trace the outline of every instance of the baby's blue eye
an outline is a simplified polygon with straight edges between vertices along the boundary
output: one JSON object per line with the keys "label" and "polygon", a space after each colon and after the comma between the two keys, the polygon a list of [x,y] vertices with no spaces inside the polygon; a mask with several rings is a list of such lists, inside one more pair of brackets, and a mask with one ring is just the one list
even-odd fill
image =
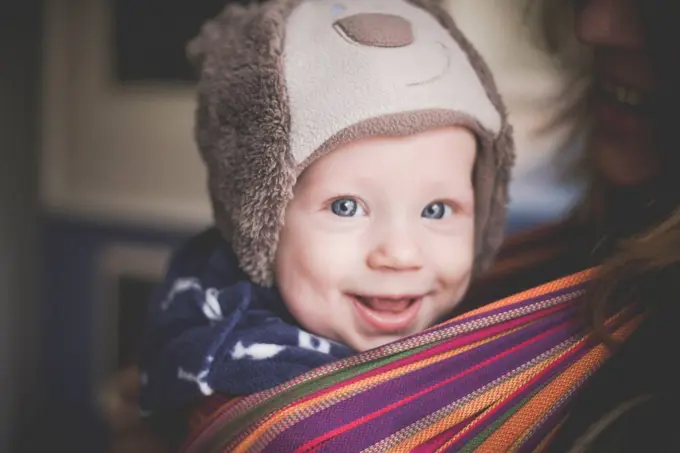
{"label": "baby's blue eye", "polygon": [[331,209],[333,213],[339,216],[344,217],[352,217],[356,215],[363,215],[363,210],[359,204],[355,199],[349,198],[342,198],[334,201],[331,205]]}
{"label": "baby's blue eye", "polygon": [[440,219],[444,217],[448,216],[452,214],[452,210],[450,206],[442,202],[434,202],[427,205],[423,210],[421,214],[422,217],[432,219]]}

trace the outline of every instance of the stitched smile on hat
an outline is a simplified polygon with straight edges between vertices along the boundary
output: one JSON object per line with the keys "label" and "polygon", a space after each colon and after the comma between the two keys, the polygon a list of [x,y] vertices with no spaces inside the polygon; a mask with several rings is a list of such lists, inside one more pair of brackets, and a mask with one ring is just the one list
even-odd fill
{"label": "stitched smile on hat", "polygon": [[434,58],[426,51],[431,49],[431,44],[425,40],[415,38],[412,24],[404,18],[394,14],[376,13],[358,13],[337,20],[333,25],[336,32],[351,45],[357,45],[378,48],[390,48],[394,52],[401,52],[400,58],[404,58],[403,62],[416,68],[422,75],[414,77],[411,72],[407,72],[413,79],[405,83],[406,86],[422,85],[433,82],[444,76],[451,66],[449,50],[443,42],[437,40],[435,44],[441,52],[441,58]]}

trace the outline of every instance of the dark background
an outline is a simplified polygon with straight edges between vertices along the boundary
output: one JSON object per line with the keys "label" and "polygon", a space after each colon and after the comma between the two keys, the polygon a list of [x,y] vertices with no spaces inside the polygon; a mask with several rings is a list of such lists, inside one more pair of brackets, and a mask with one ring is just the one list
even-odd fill
{"label": "dark background", "polygon": [[140,277],[135,275],[121,275],[117,283],[118,305],[118,320],[117,333],[118,343],[117,347],[118,355],[117,360],[118,370],[121,371],[128,367],[138,363],[141,342],[144,331],[146,317],[153,294],[159,281]]}
{"label": "dark background", "polygon": [[188,41],[198,34],[201,24],[206,20],[216,15],[229,1],[223,0],[110,0],[112,4],[115,19],[114,30],[114,66],[117,79],[120,83],[149,82],[190,82],[195,79],[194,73],[185,56],[185,47]]}

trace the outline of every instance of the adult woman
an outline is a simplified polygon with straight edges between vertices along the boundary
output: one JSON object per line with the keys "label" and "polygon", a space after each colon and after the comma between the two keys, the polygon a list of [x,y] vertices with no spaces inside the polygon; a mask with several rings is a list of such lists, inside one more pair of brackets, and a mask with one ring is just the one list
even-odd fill
{"label": "adult woman", "polygon": [[[679,71],[670,63],[675,52],[671,39],[675,25],[669,22],[673,14],[664,2],[627,0],[565,0],[557,1],[537,0],[530,5],[543,13],[546,27],[545,44],[561,58],[560,25],[566,8],[576,8],[576,33],[581,42],[593,50],[593,95],[584,101],[593,121],[593,131],[587,152],[585,165],[589,182],[589,190],[576,212],[565,222],[525,233],[508,240],[495,267],[469,304],[478,305],[601,261],[612,250],[617,238],[629,236],[665,219],[677,204],[677,180],[672,173],[678,169],[678,153],[672,149],[673,109],[679,92],[671,82]],[[508,285],[488,285],[501,280]]]}
{"label": "adult woman", "polygon": [[673,82],[678,79],[678,68],[672,64],[677,34],[671,3],[651,0],[582,0],[541,5],[547,17],[548,43],[555,46],[553,20],[561,20],[556,13],[560,8],[576,7],[576,34],[582,43],[592,48],[594,56],[594,88],[589,107],[594,122],[587,162],[591,180],[588,195],[576,215],[566,222],[511,239],[487,281],[479,286],[494,290],[477,291],[476,305],[528,287],[586,265],[604,263],[587,300],[588,321],[600,330],[603,314],[611,305],[632,302],[644,304],[650,309],[650,316],[637,333],[621,346],[613,345],[616,353],[591,380],[573,404],[571,415],[554,440],[552,451],[669,451],[672,438],[667,415],[678,398],[673,386],[678,378],[661,354],[664,344],[672,344],[677,308],[674,300],[680,293],[678,282],[680,257],[680,211],[678,207],[678,153],[673,139],[674,111],[680,92]]}
{"label": "adult woman", "polygon": [[580,401],[576,401],[571,423],[567,424],[557,441],[566,444],[573,438],[580,439],[573,448],[578,451],[674,450],[667,415],[677,399],[677,390],[673,390],[677,377],[660,353],[663,344],[672,344],[677,309],[674,301],[680,293],[677,281],[680,259],[680,213],[678,209],[678,154],[673,138],[673,111],[679,96],[674,81],[678,80],[678,67],[670,63],[676,53],[677,34],[670,2],[642,1],[588,0],[579,5],[577,33],[583,42],[594,47],[598,81],[604,92],[614,83],[618,103],[635,104],[641,100],[640,93],[648,96],[649,109],[642,108],[642,102],[623,113],[598,101],[595,107],[595,133],[591,152],[595,167],[607,185],[618,189],[616,196],[610,195],[609,225],[622,223],[622,218],[634,216],[635,212],[626,213],[625,195],[646,197],[649,210],[642,209],[640,228],[675,209],[670,219],[649,233],[631,241],[606,264],[599,282],[601,286],[593,291],[590,310],[597,325],[597,314],[607,302],[628,298],[649,304],[652,313],[647,325],[624,345],[584,392]]}

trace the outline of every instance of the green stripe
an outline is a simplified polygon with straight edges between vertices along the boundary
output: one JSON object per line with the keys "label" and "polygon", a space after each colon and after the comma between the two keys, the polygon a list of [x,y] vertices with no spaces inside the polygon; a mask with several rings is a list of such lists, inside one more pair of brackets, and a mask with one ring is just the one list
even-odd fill
{"label": "green stripe", "polygon": [[[269,398],[265,401],[250,408],[246,412],[231,420],[223,422],[219,419],[214,422],[220,426],[217,431],[206,440],[200,451],[221,453],[224,447],[239,437],[247,435],[259,426],[264,418],[288,406],[292,405],[298,400],[348,380],[403,359],[419,354],[451,338],[445,338],[387,356],[334,371],[324,376],[310,378]],[[481,433],[467,443],[464,451],[469,451],[485,440],[495,429],[509,417],[532,396],[528,396]],[[364,387],[346,396],[348,398],[365,391]],[[566,298],[565,302],[576,294],[572,293],[561,296]],[[548,300],[550,292],[542,296]],[[293,423],[301,422],[299,418]],[[295,412],[293,417],[299,417]]]}
{"label": "green stripe", "polygon": [[261,420],[266,416],[313,393],[326,389],[334,385],[381,367],[412,356],[432,347],[436,344],[426,344],[393,355],[340,370],[328,375],[311,379],[270,398],[264,403],[249,410],[245,413],[221,427],[214,435],[204,451],[213,452],[220,452],[237,435],[247,428]]}
{"label": "green stripe", "polygon": [[467,443],[459,452],[462,453],[468,453],[472,452],[482,444],[493,433],[532,398],[534,397],[543,386],[542,386],[537,389],[533,390],[529,395],[524,398],[518,403],[507,411],[500,417]]}

